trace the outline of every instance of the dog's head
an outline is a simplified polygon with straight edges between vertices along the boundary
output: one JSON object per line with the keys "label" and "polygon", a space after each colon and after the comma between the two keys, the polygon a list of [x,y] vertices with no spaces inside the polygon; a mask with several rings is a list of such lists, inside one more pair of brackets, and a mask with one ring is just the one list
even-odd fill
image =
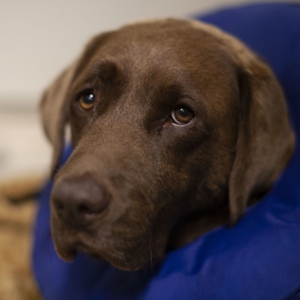
{"label": "dog's head", "polygon": [[52,193],[51,206],[52,233],[58,254],[65,260],[72,260],[79,250],[96,257],[103,257],[116,267],[128,270],[137,270],[162,257],[171,233],[178,240],[185,241],[189,231],[194,239],[202,230],[193,226],[195,219],[229,208],[229,218],[233,224],[243,213],[248,203],[266,193],[291,156],[294,145],[294,137],[289,124],[283,93],[268,66],[239,41],[213,27],[199,22],[179,20],[163,20],[129,25],[117,30],[94,37],[82,54],[50,87],[45,93],[41,105],[44,128],[54,148],[52,171],[56,169],[63,143],[65,123],[70,123],[74,151],[65,165],[56,174]]}

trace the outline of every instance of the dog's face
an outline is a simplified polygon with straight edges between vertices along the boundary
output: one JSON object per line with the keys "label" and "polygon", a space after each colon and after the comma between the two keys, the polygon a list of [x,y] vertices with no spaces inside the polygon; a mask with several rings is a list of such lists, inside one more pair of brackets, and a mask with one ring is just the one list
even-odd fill
{"label": "dog's face", "polygon": [[287,162],[292,152],[294,140],[289,124],[282,92],[268,67],[240,42],[216,29],[201,23],[177,20],[164,20],[126,26],[117,31],[107,33],[97,36],[89,43],[81,57],[55,81],[45,94],[42,103],[42,111],[45,130],[54,147],[53,169],[56,167],[63,140],[63,133],[66,122],[70,122],[74,151],[65,165],[56,173],[51,202],[52,233],[58,254],[65,260],[72,260],[79,250],[95,257],[102,257],[118,268],[129,270],[137,270],[163,257],[171,233],[177,244],[190,239],[185,237],[193,231],[190,240],[197,236],[202,230],[185,226],[201,216],[213,214],[228,207],[232,223],[240,217],[249,201],[265,193]]}

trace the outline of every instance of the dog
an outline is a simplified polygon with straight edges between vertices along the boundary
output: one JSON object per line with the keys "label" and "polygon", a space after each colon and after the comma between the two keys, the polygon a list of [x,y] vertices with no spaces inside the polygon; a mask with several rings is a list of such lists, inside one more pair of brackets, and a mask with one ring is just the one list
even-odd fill
{"label": "dog", "polygon": [[[51,228],[56,251],[63,260],[72,261],[80,251],[98,259],[105,259],[117,268],[132,271],[143,269],[163,258],[166,251],[189,243],[205,232],[227,222],[233,226],[243,214],[247,206],[262,198],[271,188],[274,182],[289,160],[293,152],[295,140],[289,121],[284,95],[274,75],[266,63],[237,39],[208,24],[187,20],[165,19],[130,24],[117,30],[100,34],[91,40],[77,60],[64,71],[44,93],[40,106],[44,130],[53,147],[53,154],[51,172],[55,179],[51,197]],[[59,158],[63,147],[66,124],[71,127],[71,140],[74,150],[65,165],[58,170]]]}

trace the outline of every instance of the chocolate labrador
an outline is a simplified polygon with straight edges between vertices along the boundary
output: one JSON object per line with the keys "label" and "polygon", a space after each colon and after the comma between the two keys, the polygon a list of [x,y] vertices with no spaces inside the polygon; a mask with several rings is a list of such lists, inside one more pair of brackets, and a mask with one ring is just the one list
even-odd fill
{"label": "chocolate labrador", "polygon": [[[194,21],[168,19],[130,24],[118,30],[98,35],[90,41],[81,55],[45,92],[41,104],[44,129],[54,148],[52,171],[55,176],[51,199],[51,228],[56,249],[61,258],[70,262],[81,251],[96,258],[104,258],[116,267],[126,270],[139,270],[162,258],[166,250],[178,247],[192,241],[204,232],[227,221],[232,225],[241,217],[247,205],[260,198],[268,191],[279,174],[289,161],[294,147],[294,135],[290,126],[283,92],[269,67],[240,41],[212,26]],[[64,141],[66,123],[70,124],[72,143],[75,149],[66,164],[57,172],[58,162]]]}

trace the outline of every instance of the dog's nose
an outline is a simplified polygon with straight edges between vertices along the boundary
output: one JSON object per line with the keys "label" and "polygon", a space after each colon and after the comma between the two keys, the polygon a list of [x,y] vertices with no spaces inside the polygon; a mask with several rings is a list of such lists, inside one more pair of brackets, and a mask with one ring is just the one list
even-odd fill
{"label": "dog's nose", "polygon": [[54,186],[52,193],[52,208],[56,213],[59,219],[65,223],[72,226],[79,227],[93,223],[97,218],[105,209],[109,201],[109,194],[104,187],[92,179],[75,178],[71,179],[64,179],[57,182]]}

